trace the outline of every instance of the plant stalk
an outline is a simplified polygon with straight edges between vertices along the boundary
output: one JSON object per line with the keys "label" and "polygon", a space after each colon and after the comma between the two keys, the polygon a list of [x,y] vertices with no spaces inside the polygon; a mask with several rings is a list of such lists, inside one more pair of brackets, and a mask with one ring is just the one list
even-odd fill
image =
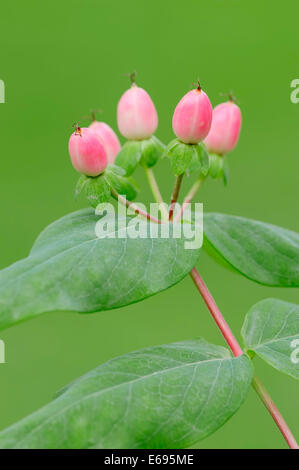
{"label": "plant stalk", "polygon": [[183,174],[177,176],[176,179],[172,194],[171,198],[171,202],[170,204],[168,220],[170,221],[172,219],[175,206],[176,202],[177,202],[180,190],[183,177]]}
{"label": "plant stalk", "polygon": [[176,216],[175,221],[176,223],[179,222],[186,208],[191,202],[194,198],[196,194],[204,182],[205,181],[205,177],[199,177],[195,182],[187,194],[183,202],[182,206],[178,215]]}
{"label": "plant stalk", "polygon": [[148,181],[150,187],[155,200],[159,205],[161,209],[161,213],[162,217],[165,222],[168,221],[168,212],[165,204],[155,177],[154,173],[152,169],[147,167],[148,166],[144,166],[144,168]]}
{"label": "plant stalk", "polygon": [[[211,314],[227,343],[235,357],[237,357],[243,354],[243,352],[238,342],[234,336],[229,326],[220,311],[215,301],[197,270],[193,268],[190,273],[190,275],[194,282]],[[263,385],[255,374],[252,381],[252,386],[269,412],[287,443],[290,449],[299,449],[298,444],[287,424],[273,401]],[[204,181],[204,179],[199,179],[194,183],[184,200],[183,206],[192,200]],[[185,210],[181,210],[180,218],[184,211]],[[153,190],[152,190],[154,197],[156,197]],[[180,189],[181,180],[178,188]],[[161,194],[158,187],[159,194]]]}
{"label": "plant stalk", "polygon": [[[217,325],[235,357],[237,357],[243,354],[243,352],[238,342],[234,336],[231,330],[220,311],[216,303],[199,273],[194,267],[190,273],[191,277],[195,284]],[[290,429],[276,406],[266,390],[255,374],[252,381],[252,385],[274,420],[287,443],[291,449],[299,449],[299,447]]]}
{"label": "plant stalk", "polygon": [[243,353],[243,351],[238,343],[231,330],[220,311],[216,303],[196,268],[193,268],[190,273],[191,277],[200,293],[205,303],[211,314],[222,334],[228,345],[235,357],[241,356]]}
{"label": "plant stalk", "polygon": [[284,437],[290,449],[299,449],[298,445],[287,424],[273,401],[265,388],[259,379],[255,374],[252,381],[252,386],[270,413]]}

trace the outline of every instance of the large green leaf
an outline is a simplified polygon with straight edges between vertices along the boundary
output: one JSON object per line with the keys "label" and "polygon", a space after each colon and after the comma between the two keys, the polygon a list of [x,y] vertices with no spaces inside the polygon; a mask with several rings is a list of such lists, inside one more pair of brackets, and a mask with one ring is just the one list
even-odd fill
{"label": "large green leaf", "polygon": [[247,350],[255,353],[272,366],[281,371],[299,380],[299,306],[297,305],[276,299],[266,299],[254,305],[247,315],[242,330],[242,335]]}
{"label": "large green leaf", "polygon": [[276,226],[240,217],[214,213],[209,213],[204,215],[204,249],[221,264],[237,271],[252,280],[265,285],[287,287],[299,287],[299,234]]}
{"label": "large green leaf", "polygon": [[228,420],[241,405],[246,397],[252,378],[252,365],[248,357],[244,355],[233,359],[225,348],[212,345],[202,340],[195,340],[148,348],[110,360],[66,387],[55,400],[30,416],[0,433],[0,448],[183,448],[191,445],[211,434]]}
{"label": "large green leaf", "polygon": [[[92,209],[85,209],[66,216],[47,227],[38,238],[29,256],[5,269],[0,272],[0,328],[4,328],[16,323],[44,312],[59,310],[66,310],[80,312],[93,312],[120,307],[143,299],[167,288],[181,280],[195,265],[199,255],[199,250],[185,249],[184,238],[122,238],[118,236],[125,236],[128,229],[112,225],[114,218],[107,218],[107,235],[99,239],[95,233],[96,222],[100,219]],[[139,219],[140,227],[147,229],[156,224],[150,224]],[[118,238],[111,238],[114,234]],[[131,225],[133,219],[129,219]]]}

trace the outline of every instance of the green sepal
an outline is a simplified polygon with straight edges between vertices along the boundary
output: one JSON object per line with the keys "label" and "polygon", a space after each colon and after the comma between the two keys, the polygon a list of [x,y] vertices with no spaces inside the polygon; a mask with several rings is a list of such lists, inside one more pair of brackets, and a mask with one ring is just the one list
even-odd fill
{"label": "green sepal", "polygon": [[138,141],[130,140],[125,143],[115,159],[115,164],[125,170],[126,176],[130,176],[135,170],[142,156],[142,141]]}
{"label": "green sepal", "polygon": [[178,176],[184,173],[190,165],[192,161],[193,155],[193,146],[182,142],[178,139],[171,141],[168,145],[165,151],[165,155],[171,158],[171,164],[174,174]]}
{"label": "green sepal", "polygon": [[140,163],[145,166],[150,168],[151,167],[152,167],[157,163],[159,159],[163,154],[165,149],[165,145],[157,138],[153,135],[151,138],[141,141],[141,154],[142,152]]}
{"label": "green sepal", "polygon": [[172,169],[176,175],[180,175],[186,172],[186,176],[196,173],[206,176],[209,170],[209,155],[204,144],[201,142],[197,144],[187,144],[182,142],[178,139],[175,139],[169,143],[164,153],[164,156],[168,156],[171,160]]}
{"label": "green sepal", "polygon": [[176,138],[172,140],[166,147],[163,154],[163,157],[170,157],[171,155],[171,151],[180,143],[179,139]]}
{"label": "green sepal", "polygon": [[84,175],[81,175],[77,183],[75,194],[76,198],[81,192],[84,192],[85,196],[89,203],[92,207],[96,207],[100,203],[107,202],[110,198],[110,188],[108,182],[106,181],[105,174],[102,174],[96,177],[92,177]]}
{"label": "green sepal", "polygon": [[224,159],[223,164],[223,182],[226,187],[228,185],[229,177],[229,167],[227,161],[228,160],[224,157],[221,157]]}
{"label": "green sepal", "polygon": [[223,157],[216,154],[209,154],[209,174],[213,179],[222,178],[225,182],[224,171],[224,159]]}
{"label": "green sepal", "polygon": [[155,165],[160,157],[163,155],[165,148],[164,144],[158,139],[154,136],[152,136],[148,139],[140,140],[136,141],[132,140],[126,142],[117,156],[115,162],[115,164],[119,166],[125,170],[126,177],[132,175],[139,163],[147,167],[151,167]]}
{"label": "green sepal", "polygon": [[209,155],[206,147],[204,143],[202,142],[201,142],[196,146],[195,146],[199,158],[200,166],[200,171],[203,176],[207,176],[207,173],[208,175],[210,165],[209,160]]}
{"label": "green sepal", "polygon": [[81,194],[84,188],[84,187],[88,181],[88,179],[90,178],[85,175],[81,174],[77,182],[75,190],[75,195],[74,193],[75,200]]}
{"label": "green sepal", "polygon": [[192,160],[190,165],[186,171],[186,175],[189,176],[195,174],[199,176],[207,176],[207,175],[209,171],[209,155],[207,151],[206,147],[203,142],[198,143],[200,144],[194,144],[192,145],[193,149],[193,153]]}
{"label": "green sepal", "polygon": [[128,200],[134,200],[139,190],[137,183],[130,177],[125,177],[125,169],[121,168],[116,165],[108,165],[105,171],[105,178],[109,186],[113,188],[118,194],[125,195]]}

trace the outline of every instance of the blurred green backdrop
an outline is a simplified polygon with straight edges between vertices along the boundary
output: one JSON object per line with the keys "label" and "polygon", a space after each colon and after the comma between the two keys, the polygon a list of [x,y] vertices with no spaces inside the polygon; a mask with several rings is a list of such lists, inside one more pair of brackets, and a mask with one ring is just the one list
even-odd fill
{"label": "blurred green backdrop", "polygon": [[[75,203],[73,196],[77,175],[72,169],[67,152],[67,142],[74,123],[96,106],[103,110],[101,118],[116,128],[116,103],[129,84],[124,74],[137,69],[137,83],[147,89],[156,104],[160,120],[157,136],[165,142],[172,138],[171,117],[176,103],[198,77],[214,105],[221,101],[220,93],[233,89],[241,104],[243,115],[243,128],[239,145],[230,158],[230,183],[227,189],[219,182],[209,182],[200,194],[205,209],[250,217],[298,230],[299,106],[290,102],[290,81],[299,77],[298,19],[299,3],[286,0],[282,6],[270,0],[245,2],[237,0],[181,0],[129,0],[125,1],[97,0],[48,2],[20,1],[1,4],[0,31],[0,77],[6,84],[6,103],[0,105],[1,194],[1,268],[27,255],[36,236],[48,224],[62,215],[82,207],[83,203]],[[76,377],[114,356],[147,346],[201,336],[212,342],[224,344],[190,279],[186,278],[181,284],[157,296],[123,309],[91,315],[52,313],[0,333],[6,344],[6,364],[0,364],[0,430],[51,400],[55,391]],[[298,290],[265,288],[221,268],[203,254],[200,263],[200,270],[235,332],[239,333],[246,311],[258,300],[270,296],[298,302]],[[199,443],[199,448],[286,448],[285,443],[256,395],[251,391],[245,406],[222,428],[209,438]],[[299,440],[298,383],[256,360],[257,370]],[[167,199],[173,183],[168,162],[164,161],[155,169]],[[151,198],[146,184],[142,184],[141,202]],[[140,181],[145,182],[143,174],[139,172]]]}

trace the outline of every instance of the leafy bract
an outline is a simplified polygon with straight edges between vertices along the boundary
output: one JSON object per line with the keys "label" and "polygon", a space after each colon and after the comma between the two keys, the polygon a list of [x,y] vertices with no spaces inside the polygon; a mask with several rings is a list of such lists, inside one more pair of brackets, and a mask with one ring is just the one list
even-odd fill
{"label": "leafy bract", "polygon": [[148,348],[110,360],[77,380],[64,389],[55,400],[21,421],[0,433],[0,448],[137,448],[183,448],[191,445],[211,434],[228,420],[242,404],[248,392],[252,377],[252,367],[250,359],[244,355],[233,359],[225,348],[212,345],[201,339]]}
{"label": "leafy bract", "polygon": [[127,176],[130,176],[135,170],[142,157],[142,148],[141,141],[127,141],[123,146],[121,150],[118,154],[115,160],[115,164],[121,167],[125,170]]}
{"label": "leafy bract", "polygon": [[189,166],[186,170],[186,174],[187,176],[195,174],[195,175],[203,177],[207,176],[209,171],[209,155],[205,146],[203,142],[198,143],[200,144],[192,144],[193,153],[191,162]]}
{"label": "leafy bract", "polygon": [[281,371],[299,380],[299,306],[291,303],[276,299],[266,299],[259,302],[251,308],[246,317],[242,330],[242,335],[247,350],[255,353],[272,366]]}
{"label": "leafy bract", "polygon": [[124,169],[110,163],[105,170],[105,172],[95,177],[86,176],[82,174],[77,183],[75,193],[75,197],[76,197],[83,192],[90,205],[95,208],[101,203],[108,202],[111,197],[111,191],[113,190],[124,196],[130,201],[135,198],[139,189],[135,181],[130,177],[126,177]]}
{"label": "leafy bract", "polygon": [[215,213],[207,213],[204,217],[204,248],[219,263],[236,271],[252,280],[265,285],[287,287],[299,287],[299,237],[298,233],[273,225],[240,217]]}
{"label": "leafy bract", "polygon": [[[172,224],[170,224],[170,235],[167,239],[160,236],[155,238],[148,235],[152,229],[154,234],[158,224],[149,223],[139,218],[127,218],[104,214],[105,222],[90,209],[85,209],[66,216],[55,222],[45,229],[37,239],[29,256],[5,269],[0,272],[0,328],[4,328],[44,312],[62,310],[81,312],[94,312],[116,308],[141,300],[165,289],[179,282],[195,265],[200,251],[192,249],[185,249],[185,237],[173,238]],[[146,238],[133,238],[135,231],[135,227],[148,233]],[[103,230],[99,234],[99,218]]]}
{"label": "leafy bract", "polygon": [[115,162],[116,164],[124,169],[127,176],[130,176],[135,170],[139,163],[144,166],[151,167],[155,165],[164,152],[165,146],[158,138],[153,135],[150,138],[142,140],[131,140],[126,142],[117,156]]}
{"label": "leafy bract", "polygon": [[[134,200],[137,195],[139,188],[135,181],[134,181],[132,177],[125,177],[125,171],[121,168],[114,165],[108,165],[105,174],[105,178],[110,187],[116,191],[119,195],[120,194],[127,197],[125,198],[130,201]],[[106,202],[104,201],[98,201],[101,202]]]}

